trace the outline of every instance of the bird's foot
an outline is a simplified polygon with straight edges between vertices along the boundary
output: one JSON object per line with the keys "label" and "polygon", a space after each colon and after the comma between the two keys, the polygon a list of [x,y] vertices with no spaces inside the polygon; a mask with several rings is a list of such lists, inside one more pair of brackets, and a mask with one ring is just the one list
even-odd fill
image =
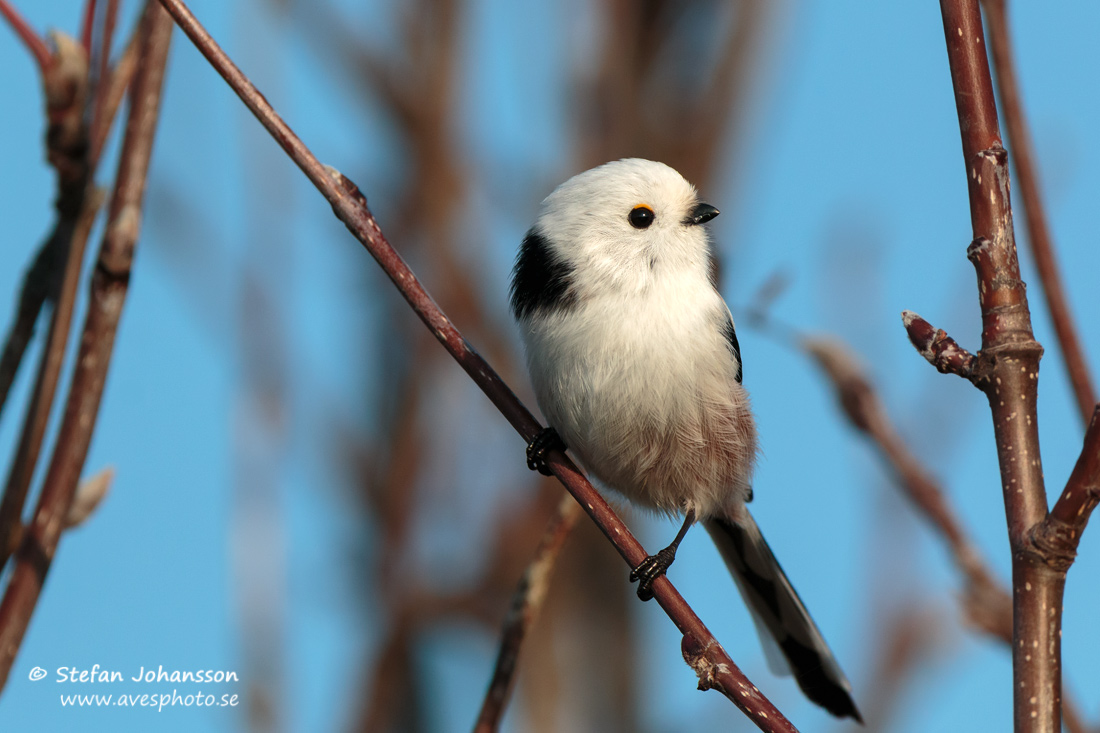
{"label": "bird's foot", "polygon": [[657,554],[649,556],[644,560],[630,573],[630,582],[638,581],[637,595],[643,601],[647,601],[653,598],[652,584],[659,576],[664,575],[675,559],[676,551],[676,546],[670,546],[660,550]]}
{"label": "bird's foot", "polygon": [[549,476],[551,472],[546,463],[546,451],[551,450],[566,451],[566,446],[554,428],[546,427],[541,430],[528,444],[526,449],[527,465],[529,469],[536,470],[541,474]]}

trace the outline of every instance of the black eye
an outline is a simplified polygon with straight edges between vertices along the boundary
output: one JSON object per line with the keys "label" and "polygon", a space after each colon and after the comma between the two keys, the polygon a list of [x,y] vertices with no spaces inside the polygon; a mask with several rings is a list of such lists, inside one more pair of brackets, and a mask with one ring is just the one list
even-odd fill
{"label": "black eye", "polygon": [[633,208],[628,216],[629,223],[636,229],[644,229],[650,226],[655,219],[655,215],[652,209],[644,205],[640,205]]}

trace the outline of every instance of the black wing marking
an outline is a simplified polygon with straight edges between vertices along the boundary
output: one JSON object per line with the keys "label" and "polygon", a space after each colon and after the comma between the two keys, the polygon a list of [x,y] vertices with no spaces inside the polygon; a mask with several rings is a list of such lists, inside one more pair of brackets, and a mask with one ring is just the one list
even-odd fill
{"label": "black wing marking", "polygon": [[573,270],[572,266],[555,257],[543,235],[532,228],[525,236],[514,267],[511,285],[511,306],[514,317],[518,320],[526,317],[537,311],[551,312],[555,310],[570,308],[576,300],[573,288]]}
{"label": "black wing marking", "polygon": [[735,379],[740,384],[743,378],[743,367],[740,349],[731,315],[727,314],[724,326],[724,334],[730,349],[737,363],[737,371]]}

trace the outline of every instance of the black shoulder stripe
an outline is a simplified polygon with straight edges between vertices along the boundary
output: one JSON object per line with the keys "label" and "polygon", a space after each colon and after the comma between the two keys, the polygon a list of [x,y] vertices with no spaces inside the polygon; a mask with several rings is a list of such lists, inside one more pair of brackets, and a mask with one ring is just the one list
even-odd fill
{"label": "black shoulder stripe", "polygon": [[739,344],[732,319],[727,315],[724,328],[724,334],[730,349],[737,362],[736,382],[742,383],[743,375],[743,366]]}
{"label": "black shoulder stripe", "polygon": [[575,300],[573,289],[573,268],[553,255],[544,237],[533,228],[526,235],[520,248],[513,271],[511,286],[511,306],[514,317],[519,320],[537,311],[551,311],[568,308]]}

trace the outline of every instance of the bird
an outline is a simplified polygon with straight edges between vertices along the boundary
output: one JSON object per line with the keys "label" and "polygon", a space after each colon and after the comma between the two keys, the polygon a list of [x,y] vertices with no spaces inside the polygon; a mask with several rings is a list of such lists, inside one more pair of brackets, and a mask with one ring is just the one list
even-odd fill
{"label": "bird", "polygon": [[684,514],[684,522],[670,545],[644,561],[630,573],[642,601],[652,598],[652,582],[668,569],[685,534],[698,520],[712,537],[750,610],[772,671],[792,673],[806,697],[835,715],[861,721],[849,681],[749,512],[758,439],[748,394],[743,384],[743,364],[733,318],[714,281],[711,246],[705,224],[719,214],[678,171],[662,163],[635,157],[606,163],[568,178],[542,201],[536,220],[523,238],[512,273],[509,303],[524,346],[528,373],[547,426],[527,444],[528,466],[547,474],[546,451],[568,449],[604,493],[671,517]]}

